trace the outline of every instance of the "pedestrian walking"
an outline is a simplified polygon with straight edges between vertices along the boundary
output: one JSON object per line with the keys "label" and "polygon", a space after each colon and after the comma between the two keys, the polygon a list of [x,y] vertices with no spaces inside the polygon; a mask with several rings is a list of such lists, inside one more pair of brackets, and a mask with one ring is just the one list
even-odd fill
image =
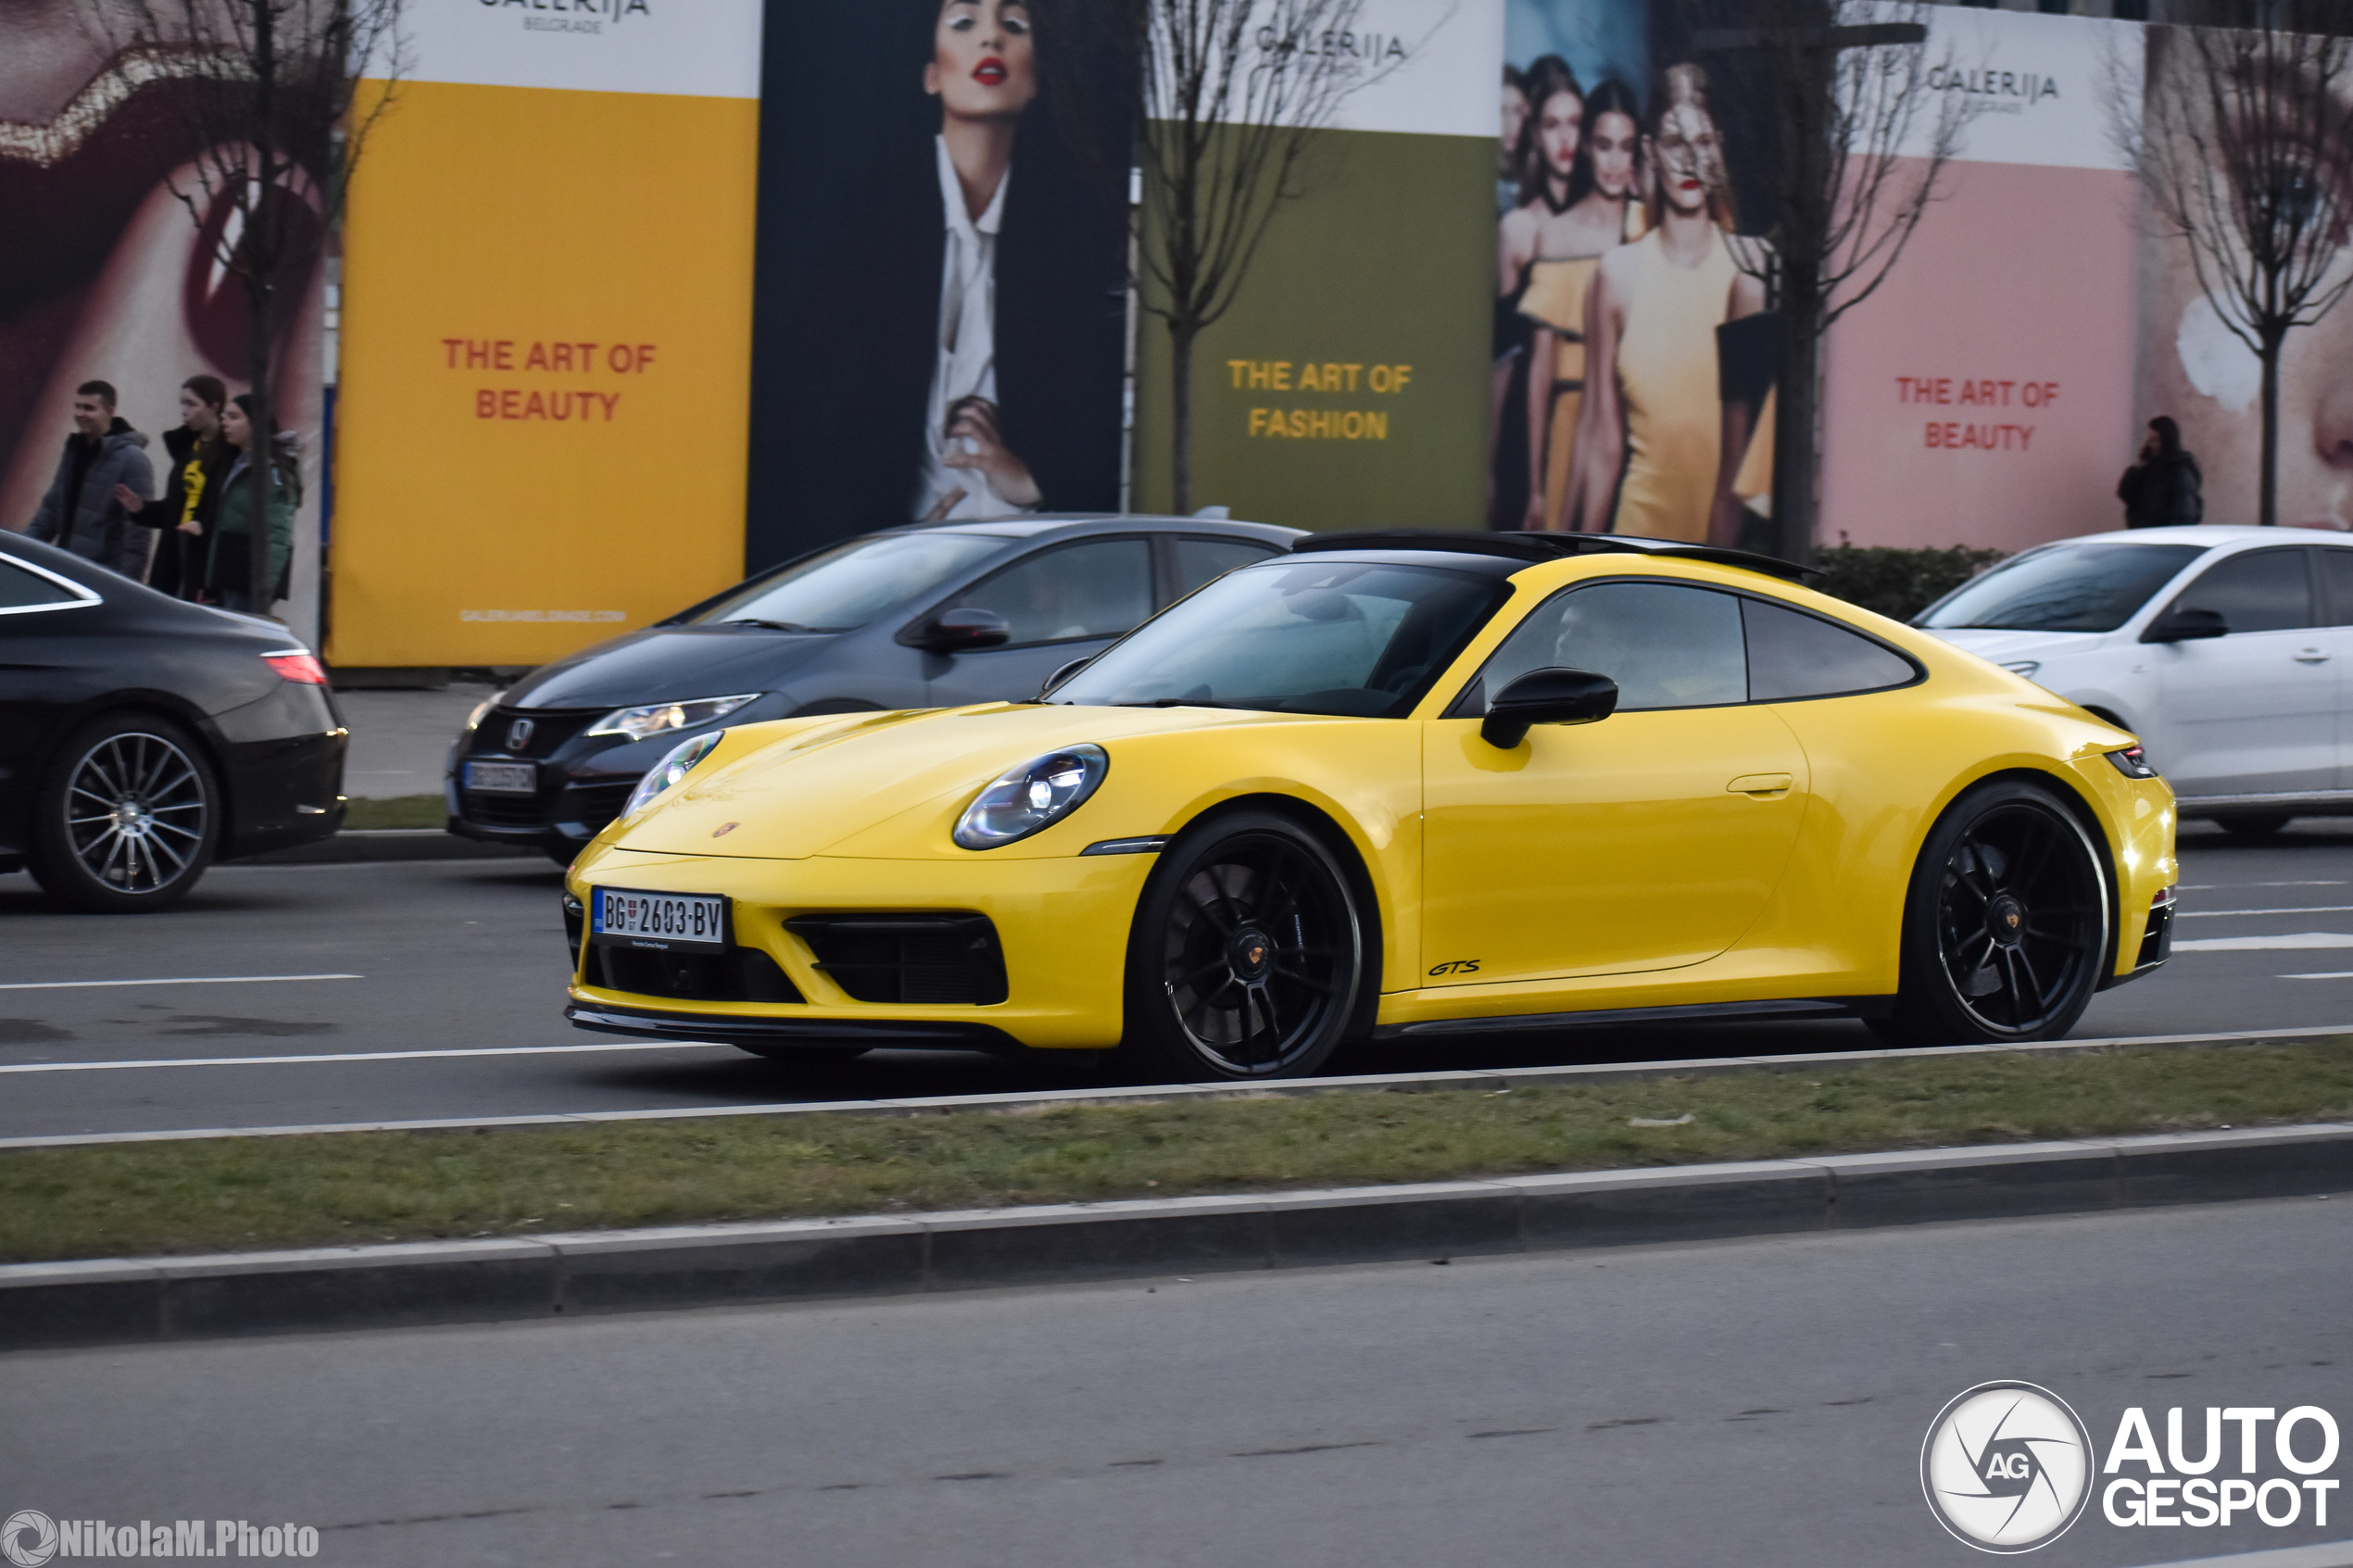
{"label": "pedestrian walking", "polygon": [[2195,456],[2183,449],[2178,426],[2171,417],[2158,416],[2151,420],[2137,462],[2122,473],[2116,494],[2124,504],[2127,528],[2197,524],[2203,518],[2202,473]]}
{"label": "pedestrian walking", "polygon": [[[242,393],[226,404],[220,420],[222,441],[232,449],[229,469],[221,480],[206,560],[205,586],[208,598],[231,610],[265,614],[280,595],[290,560],[296,491],[271,443],[260,438],[253,420],[254,398]],[[258,598],[253,590],[253,540],[258,536],[267,554],[267,574],[260,580],[278,586]]]}
{"label": "pedestrian walking", "polygon": [[148,585],[173,596],[195,598],[200,594],[211,522],[233,453],[221,438],[221,420],[229,394],[218,377],[201,373],[186,380],[180,392],[181,427],[164,433],[163,439],[170,462],[162,495],[153,503],[142,500],[126,486],[118,486],[117,498],[142,526],[156,532],[156,545],[147,577]]}
{"label": "pedestrian walking", "polygon": [[145,579],[153,535],[136,526],[120,495],[126,493],[145,501],[153,485],[153,470],[145,450],[149,440],[116,414],[117,393],[110,383],[93,380],[77,387],[71,404],[74,432],[67,437],[55,477],[27,531],[33,539],[55,545],[139,582]]}

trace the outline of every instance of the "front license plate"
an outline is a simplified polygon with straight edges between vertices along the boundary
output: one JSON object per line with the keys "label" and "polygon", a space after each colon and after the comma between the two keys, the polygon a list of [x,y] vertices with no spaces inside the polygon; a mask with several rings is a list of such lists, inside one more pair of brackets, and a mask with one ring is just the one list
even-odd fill
{"label": "front license plate", "polygon": [[590,932],[593,941],[659,949],[715,950],[727,945],[726,911],[728,900],[720,897],[594,888],[590,904]]}
{"label": "front license plate", "polygon": [[464,764],[463,787],[468,791],[480,793],[535,795],[537,791],[536,766],[531,763],[469,761]]}

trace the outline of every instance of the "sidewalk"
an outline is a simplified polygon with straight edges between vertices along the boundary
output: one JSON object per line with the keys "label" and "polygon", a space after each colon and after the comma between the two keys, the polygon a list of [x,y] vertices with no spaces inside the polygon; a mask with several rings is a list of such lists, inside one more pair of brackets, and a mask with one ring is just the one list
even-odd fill
{"label": "sidewalk", "polygon": [[440,793],[445,758],[471,709],[498,688],[484,684],[458,682],[439,690],[338,689],[334,698],[352,734],[345,775],[345,795],[354,799],[382,799]]}

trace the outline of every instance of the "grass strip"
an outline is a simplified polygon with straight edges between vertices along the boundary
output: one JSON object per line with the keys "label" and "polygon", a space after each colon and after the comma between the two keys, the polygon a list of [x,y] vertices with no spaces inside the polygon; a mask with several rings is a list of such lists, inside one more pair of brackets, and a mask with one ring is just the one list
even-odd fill
{"label": "grass strip", "polygon": [[1493,1091],[1376,1092],[875,1117],[849,1114],[107,1145],[0,1151],[0,1261],[19,1261],[523,1234],[560,1230],[1393,1183],[2353,1119],[2353,1035],[2289,1044],[2106,1051],[2078,1056],[1975,1055]]}
{"label": "grass strip", "polygon": [[445,828],[449,816],[444,797],[436,794],[381,798],[354,798],[348,801],[343,827],[347,830]]}

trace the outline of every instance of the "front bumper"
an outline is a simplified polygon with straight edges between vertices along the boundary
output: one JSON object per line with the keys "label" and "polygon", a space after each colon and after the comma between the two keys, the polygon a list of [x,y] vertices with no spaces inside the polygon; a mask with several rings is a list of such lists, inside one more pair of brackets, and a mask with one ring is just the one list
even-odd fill
{"label": "front bumper", "polygon": [[[595,886],[713,895],[729,898],[735,947],[767,955],[805,1000],[799,1002],[692,1001],[594,986],[575,968],[567,1015],[580,1027],[667,1038],[737,1039],[730,1043],[912,1045],[1101,1048],[1120,1039],[1127,940],[1138,899],[1156,858],[1150,854],[993,860],[985,854],[911,861],[817,857],[789,860],[646,853],[608,847],[593,848],[572,867],[567,888],[584,901]],[[969,912],[988,918],[1002,948],[1006,999],[987,1004],[860,1002],[841,987],[786,922],[805,915]]]}

